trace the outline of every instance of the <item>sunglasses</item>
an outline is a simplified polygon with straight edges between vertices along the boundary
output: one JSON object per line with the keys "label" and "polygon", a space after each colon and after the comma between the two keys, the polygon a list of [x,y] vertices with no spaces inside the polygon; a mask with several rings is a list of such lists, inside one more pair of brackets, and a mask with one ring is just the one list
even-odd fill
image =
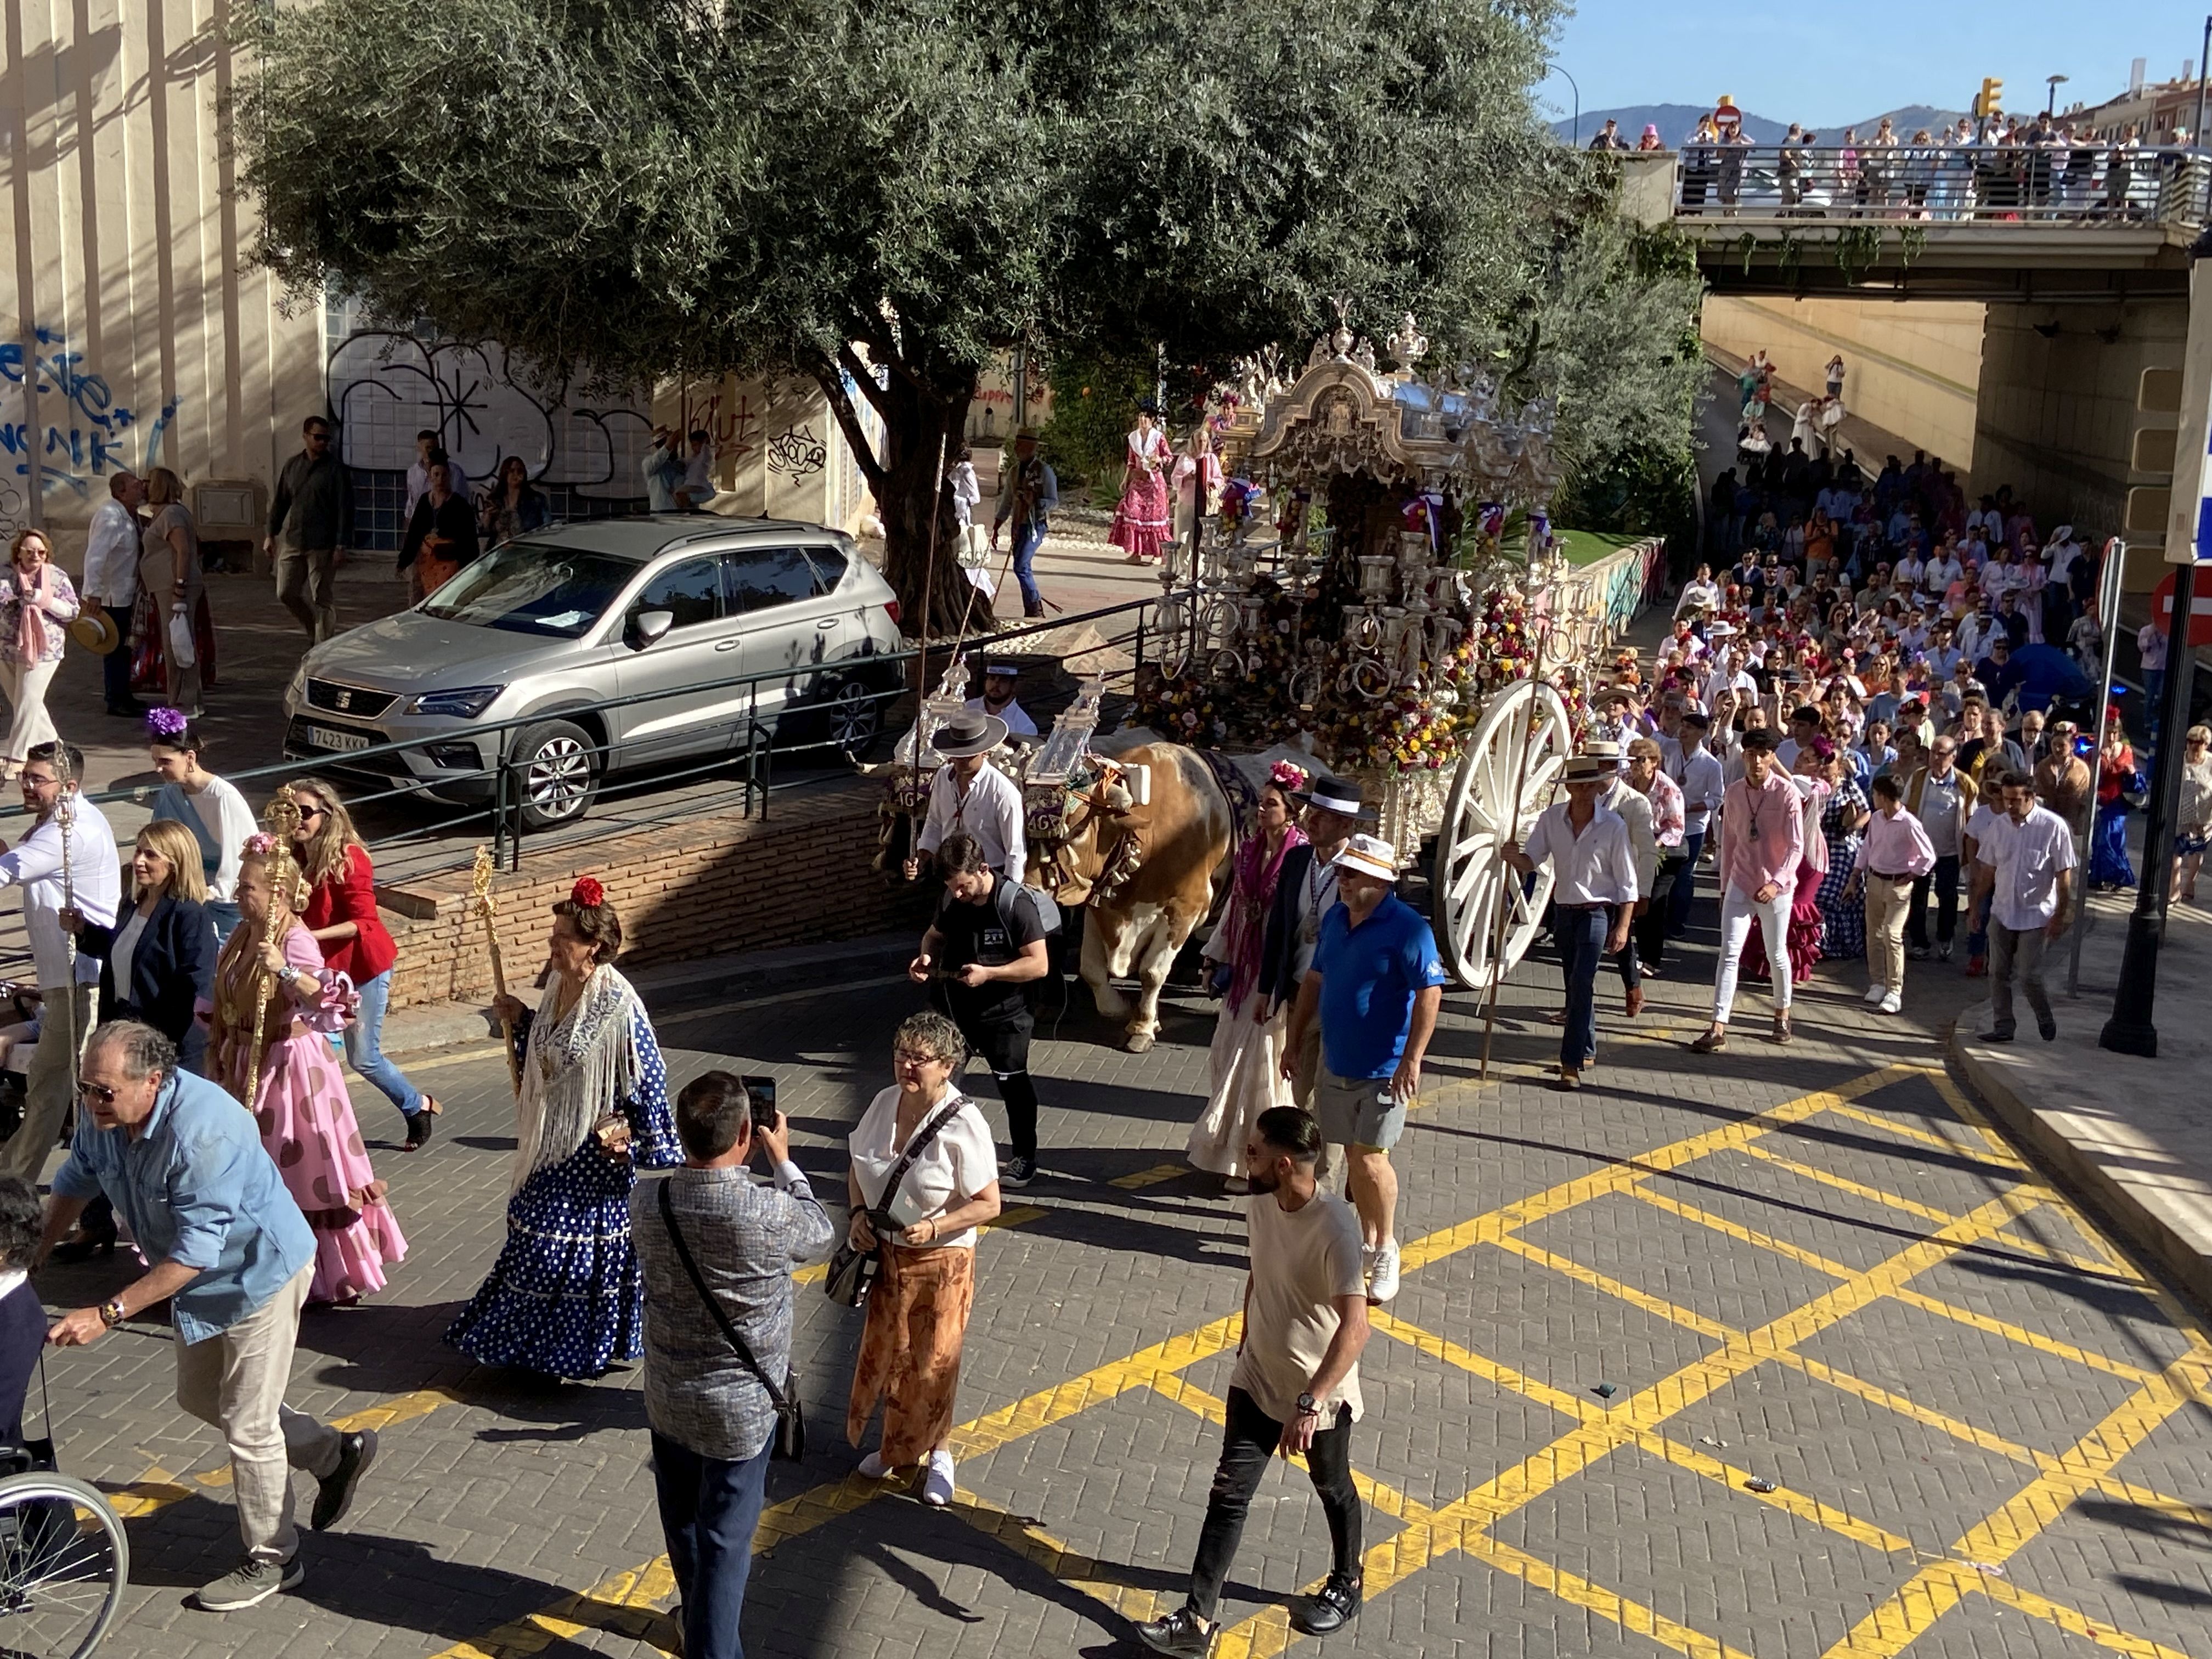
{"label": "sunglasses", "polygon": [[78,1095],[85,1100],[102,1105],[112,1105],[118,1097],[118,1091],[106,1085],[89,1082],[80,1082],[77,1087]]}

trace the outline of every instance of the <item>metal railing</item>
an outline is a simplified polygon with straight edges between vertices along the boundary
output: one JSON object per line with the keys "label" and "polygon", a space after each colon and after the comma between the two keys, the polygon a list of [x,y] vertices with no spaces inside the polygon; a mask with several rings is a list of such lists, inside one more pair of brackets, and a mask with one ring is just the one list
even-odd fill
{"label": "metal railing", "polygon": [[[842,758],[845,742],[836,732],[793,741],[788,726],[826,718],[834,703],[805,700],[819,679],[877,682],[850,702],[884,711],[915,693],[916,647],[766,670],[689,684],[546,708],[527,715],[459,724],[432,734],[346,750],[295,755],[273,763],[222,775],[230,782],[255,793],[305,775],[371,787],[344,791],[352,811],[380,803],[431,802],[454,810],[364,842],[373,854],[423,842],[469,825],[488,831],[499,869],[520,869],[526,834],[560,840],[588,816],[591,805],[533,833],[525,822],[532,801],[529,757],[519,750],[520,733],[553,719],[608,731],[607,714],[678,697],[711,696],[734,707],[684,729],[700,750],[670,764],[611,738],[596,740],[580,751],[592,769],[592,805],[627,796],[665,793],[704,778],[722,777],[735,782],[744,817],[768,816],[775,758],[814,754]],[[1036,635],[1121,617],[1129,625],[1078,654],[1127,648],[1130,667],[1098,670],[1109,684],[1133,678],[1144,661],[1147,637],[1158,638],[1159,597],[1149,597],[964,639],[959,646],[974,665]],[[93,805],[147,805],[159,786],[140,785],[86,793]],[[442,764],[428,754],[464,744],[495,758],[473,767]],[[794,699],[763,714],[763,687],[787,686]],[[954,641],[933,638],[928,647],[933,670],[947,661]],[[0,821],[27,815],[20,803],[0,807]],[[671,802],[666,816],[698,809],[696,800]],[[467,864],[472,849],[435,868]],[[434,769],[415,771],[411,757],[423,757]]]}
{"label": "metal railing", "polygon": [[1674,204],[1678,218],[1858,220],[1926,223],[2124,225],[2204,224],[2212,184],[2212,155],[2186,148],[2130,148],[2100,143],[2032,146],[1932,144],[1843,148],[1689,143],[1676,160]]}

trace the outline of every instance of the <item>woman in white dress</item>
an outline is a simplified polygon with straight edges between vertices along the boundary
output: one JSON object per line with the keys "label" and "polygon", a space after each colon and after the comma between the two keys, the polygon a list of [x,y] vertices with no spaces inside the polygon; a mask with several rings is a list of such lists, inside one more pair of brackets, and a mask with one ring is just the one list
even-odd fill
{"label": "woman in white dress", "polygon": [[1291,793],[1306,787],[1307,774],[1288,762],[1278,762],[1261,792],[1255,832],[1241,846],[1233,862],[1233,886],[1224,916],[1204,948],[1212,979],[1224,998],[1209,1054],[1209,1101],[1189,1135],[1186,1152],[1193,1165],[1224,1176],[1225,1190],[1236,1194],[1248,1190],[1242,1170],[1244,1147],[1256,1117],[1270,1107],[1291,1103],[1290,1086],[1281,1074],[1281,1062],[1287,1022],[1287,1002],[1273,1006],[1257,989],[1268,915],[1286,854],[1307,839],[1297,824]]}

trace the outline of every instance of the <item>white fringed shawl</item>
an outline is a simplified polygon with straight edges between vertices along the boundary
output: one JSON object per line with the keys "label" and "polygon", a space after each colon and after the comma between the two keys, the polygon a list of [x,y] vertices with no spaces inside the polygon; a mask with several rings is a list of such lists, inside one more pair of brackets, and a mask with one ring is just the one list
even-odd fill
{"label": "white fringed shawl", "polygon": [[639,1092],[643,1077],[632,1016],[641,1006],[633,986],[610,964],[595,968],[565,1019],[556,1020],[558,979],[546,989],[529,1031],[518,1104],[517,1146],[510,1189],[519,1189],[538,1170],[563,1162],[581,1146],[597,1120]]}

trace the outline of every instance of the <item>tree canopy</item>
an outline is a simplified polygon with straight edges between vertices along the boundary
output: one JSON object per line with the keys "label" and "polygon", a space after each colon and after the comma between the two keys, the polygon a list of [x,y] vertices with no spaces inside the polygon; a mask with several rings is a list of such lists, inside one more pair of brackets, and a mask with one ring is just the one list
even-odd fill
{"label": "tree canopy", "polygon": [[[605,385],[730,371],[811,377],[842,422],[886,521],[890,575],[918,617],[920,549],[937,507],[939,440],[958,442],[979,371],[1012,344],[1153,348],[1198,379],[1271,339],[1302,348],[1340,295],[1370,334],[1410,307],[1444,353],[1512,369],[1526,391],[1557,390],[1570,459],[1594,462],[1634,420],[1608,400],[1644,380],[1668,387],[1642,416],[1688,429],[1680,341],[1695,280],[1637,281],[1594,226],[1609,215],[1596,162],[1550,140],[1532,105],[1559,0],[1223,0],[1201,14],[1158,0],[322,0],[252,12],[263,67],[240,88],[235,128],[273,269],[305,289],[338,272],[385,316],[428,319],[453,337],[495,338],[554,375]],[[873,403],[885,435],[870,445],[852,398]]]}

